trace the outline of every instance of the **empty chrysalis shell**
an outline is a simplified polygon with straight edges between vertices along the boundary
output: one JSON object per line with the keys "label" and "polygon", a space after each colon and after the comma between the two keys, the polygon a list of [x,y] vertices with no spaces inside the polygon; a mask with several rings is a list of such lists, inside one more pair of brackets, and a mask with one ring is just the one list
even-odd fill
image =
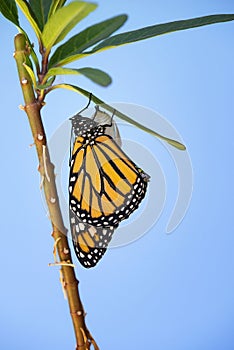
{"label": "empty chrysalis shell", "polygon": [[99,106],[96,106],[96,110],[93,116],[92,115],[92,120],[94,117],[95,122],[99,125],[105,125],[107,124],[112,125],[107,127],[106,126],[105,133],[111,136],[121,148],[122,144],[122,143],[119,131],[117,124],[112,117],[112,116],[105,112],[100,110],[98,107]]}

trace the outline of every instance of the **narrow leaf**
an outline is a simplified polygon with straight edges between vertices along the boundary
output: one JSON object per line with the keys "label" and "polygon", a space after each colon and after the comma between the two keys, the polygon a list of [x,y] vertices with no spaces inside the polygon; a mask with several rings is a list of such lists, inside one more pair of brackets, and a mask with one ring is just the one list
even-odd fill
{"label": "narrow leaf", "polygon": [[65,4],[66,0],[52,0],[52,3],[49,11],[48,18],[52,16],[55,12]]}
{"label": "narrow leaf", "polygon": [[34,87],[35,89],[37,84],[36,80],[36,77],[31,67],[29,66],[25,63],[23,63],[24,68],[26,69],[32,81]]}
{"label": "narrow leaf", "polygon": [[107,86],[111,84],[112,80],[110,76],[106,73],[103,71],[99,69],[89,68],[90,67],[79,68],[79,72],[94,82],[102,86]]}
{"label": "narrow leaf", "polygon": [[63,7],[58,10],[51,16],[46,24],[42,33],[42,37],[44,46],[45,46],[48,53],[54,45],[63,39],[74,26],[91,12],[98,6],[96,4],[79,1],[77,1]]}
{"label": "narrow leaf", "polygon": [[51,87],[51,86],[53,83],[55,79],[54,75],[53,77],[49,78],[46,82],[45,84],[41,84],[36,86],[36,88],[40,90],[44,90],[50,87]]}
{"label": "narrow leaf", "polygon": [[59,67],[54,67],[56,68],[51,68],[48,72],[45,78],[46,81],[49,76],[64,75],[83,75],[91,80],[96,83],[102,86],[108,86],[112,81],[111,77],[106,73],[101,70],[87,67],[78,69],[74,69]]}
{"label": "narrow leaf", "polygon": [[57,49],[51,58],[49,64],[50,67],[54,65],[62,65],[67,64],[77,59],[77,55],[81,53],[88,48],[105,39],[111,35],[111,34],[117,30],[125,23],[127,19],[127,15],[120,15],[115,17],[114,17],[89,27],[83,31],[69,39],[68,41],[59,47]]}
{"label": "narrow leaf", "polygon": [[29,3],[37,20],[38,25],[40,30],[42,31],[46,22],[47,22],[48,15],[50,8],[51,4],[53,0],[29,0]]}
{"label": "narrow leaf", "polygon": [[15,0],[1,0],[0,3],[0,10],[3,16],[9,20],[17,26],[20,26],[18,16],[18,11],[16,5]]}
{"label": "narrow leaf", "polygon": [[221,14],[219,15],[213,15],[177,21],[160,24],[147,27],[136,30],[123,33],[113,36],[105,40],[101,43],[94,47],[90,53],[92,53],[117,46],[126,44],[146,39],[160,35],[170,33],[175,31],[184,30],[188,29],[217,23],[230,21],[234,20],[234,14]]}
{"label": "narrow leaf", "polygon": [[31,25],[40,43],[41,39],[41,32],[37,23],[37,19],[36,19],[34,14],[29,4],[24,0],[15,0],[18,5]]}
{"label": "narrow leaf", "polygon": [[137,122],[131,118],[119,111],[115,109],[109,105],[105,103],[100,99],[86,90],[83,89],[79,87],[69,84],[57,84],[59,85],[54,85],[50,90],[50,91],[58,88],[62,88],[77,92],[87,97],[88,99],[91,96],[92,101],[96,104],[101,104],[103,108],[104,108],[112,113],[115,112],[115,116],[116,115],[120,118],[150,134],[165,141],[174,147],[180,150],[185,150],[186,148],[183,144],[175,140],[166,137],[161,135],[160,134]]}

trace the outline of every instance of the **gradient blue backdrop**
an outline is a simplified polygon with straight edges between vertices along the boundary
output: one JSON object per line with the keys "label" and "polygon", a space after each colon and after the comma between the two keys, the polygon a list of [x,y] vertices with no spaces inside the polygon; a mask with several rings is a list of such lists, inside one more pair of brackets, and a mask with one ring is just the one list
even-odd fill
{"label": "gradient blue backdrop", "polygon": [[[165,227],[171,210],[170,201],[157,224],[148,234],[133,244],[109,251],[96,269],[88,272],[77,265],[81,294],[87,314],[87,323],[101,349],[125,349],[196,350],[234,350],[234,329],[233,268],[234,264],[233,205],[234,194],[233,183],[234,174],[233,159],[233,102],[234,80],[233,65],[234,59],[233,36],[234,23],[224,23],[172,34],[107,51],[80,62],[82,66],[90,65],[101,68],[113,76],[113,84],[105,90],[82,78],[69,80],[78,83],[107,101],[118,101],[140,104],[158,111],[174,124],[185,141],[191,156],[194,170],[194,192],[189,210],[182,223],[172,235],[165,235]],[[57,268],[47,266],[52,260],[52,249],[53,241],[50,235],[51,228],[41,201],[35,149],[28,147],[32,140],[26,116],[17,106],[23,102],[13,58],[13,37],[17,32],[13,25],[0,17],[1,37],[0,92],[1,100],[1,249],[0,348],[5,350],[74,349],[73,331],[66,302],[63,298]],[[234,13],[234,3],[230,0],[157,0],[108,2],[100,0],[98,9],[78,25],[77,30],[120,13],[130,14],[123,31],[163,22],[217,13]],[[48,135],[52,134],[59,124],[85,104],[85,99],[71,92],[60,90],[49,96],[43,114]],[[176,173],[171,162],[172,174]],[[166,173],[169,182],[170,172]]]}

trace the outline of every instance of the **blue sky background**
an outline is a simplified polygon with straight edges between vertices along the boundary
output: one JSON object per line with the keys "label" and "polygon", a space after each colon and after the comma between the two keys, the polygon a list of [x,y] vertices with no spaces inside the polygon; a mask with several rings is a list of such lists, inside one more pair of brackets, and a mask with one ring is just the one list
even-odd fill
{"label": "blue sky background", "polygon": [[[234,264],[233,205],[234,194],[233,181],[234,176],[233,157],[233,126],[234,56],[233,37],[234,23],[223,23],[167,35],[104,52],[78,63],[84,66],[98,67],[110,73],[114,83],[107,89],[96,86],[84,78],[68,80],[82,86],[107,101],[139,104],[157,111],[171,122],[181,134],[191,156],[194,173],[194,191],[190,207],[180,226],[170,235],[165,235],[165,229],[174,201],[176,181],[172,179],[176,175],[173,163],[166,151],[162,164],[169,187],[166,207],[156,225],[142,238],[122,248],[110,249],[95,270],[87,271],[77,264],[77,274],[80,281],[80,291],[87,314],[87,324],[101,349],[136,349],[147,348],[165,350],[234,350],[234,306],[233,291],[234,287],[233,268]],[[17,32],[13,25],[0,17],[1,37],[1,131],[1,253],[0,348],[5,350],[38,349],[74,349],[73,331],[66,302],[63,297],[56,267],[48,267],[48,263],[53,261],[51,230],[41,199],[35,149],[28,147],[32,140],[26,116],[17,106],[23,102],[13,58],[13,37]],[[130,30],[157,23],[218,13],[234,13],[234,3],[230,0],[185,0],[170,0],[120,1],[110,3],[100,0],[98,9],[78,25],[77,30],[115,15],[127,12],[129,18],[122,31]],[[49,95],[43,116],[48,136],[68,117],[83,107],[86,102],[84,98],[73,93],[61,90]],[[155,152],[161,149],[157,140],[151,140]],[[136,130],[136,139],[143,134]]]}

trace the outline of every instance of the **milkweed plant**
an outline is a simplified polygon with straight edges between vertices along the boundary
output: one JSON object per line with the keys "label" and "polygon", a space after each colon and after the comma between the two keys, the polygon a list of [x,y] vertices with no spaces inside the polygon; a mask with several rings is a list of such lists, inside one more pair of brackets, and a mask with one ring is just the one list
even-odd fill
{"label": "milkweed plant", "polygon": [[[112,113],[114,109],[102,100],[92,92],[92,94],[81,86],[64,83],[56,83],[56,77],[62,75],[81,75],[106,88],[111,82],[111,76],[104,71],[91,67],[82,67],[81,63],[77,68],[66,68],[67,65],[105,50],[166,34],[173,32],[223,22],[234,21],[234,14],[219,14],[153,25],[131,31],[113,34],[122,27],[128,18],[126,14],[122,14],[91,25],[68,39],[69,32],[81,21],[97,8],[97,4],[92,2],[78,1],[54,0],[0,0],[0,13],[15,25],[18,31],[14,39],[15,50],[14,54],[24,101],[22,108],[27,115],[36,149],[39,163],[39,170],[42,180],[42,184],[48,208],[57,252],[61,269],[62,283],[66,293],[75,334],[77,350],[99,349],[97,344],[88,329],[85,322],[85,315],[78,289],[78,281],[76,277],[66,234],[67,230],[64,225],[55,181],[54,166],[51,161],[44,127],[41,117],[41,110],[44,106],[47,95],[57,89],[68,89],[91,99],[96,104],[101,104],[103,108]],[[158,134],[156,130],[152,130],[119,111],[114,112],[120,118],[147,132],[181,150],[185,149],[184,145],[163,135]],[[37,38],[37,43],[32,42],[29,35],[21,25],[18,16],[18,9],[20,9],[30,24]]]}

